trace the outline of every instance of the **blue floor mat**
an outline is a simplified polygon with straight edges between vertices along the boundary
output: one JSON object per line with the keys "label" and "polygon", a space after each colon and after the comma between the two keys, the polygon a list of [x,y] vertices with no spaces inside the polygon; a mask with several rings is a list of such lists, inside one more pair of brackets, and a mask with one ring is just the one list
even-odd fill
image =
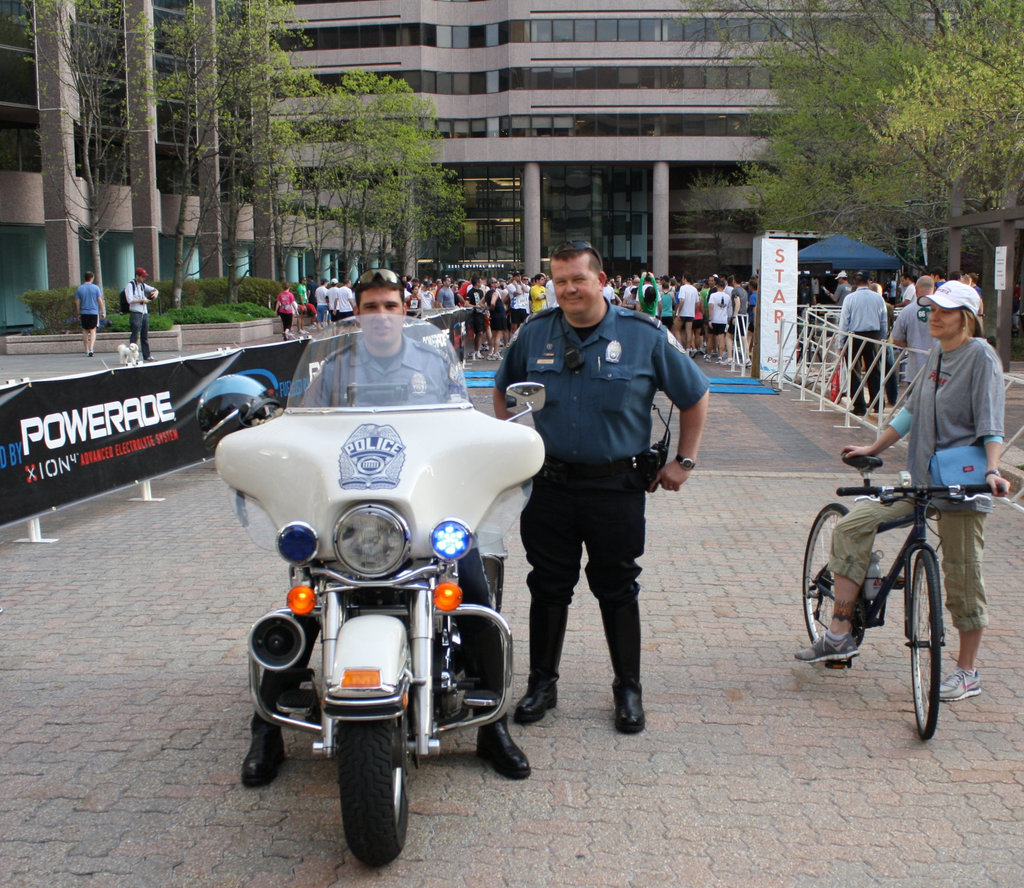
{"label": "blue floor mat", "polygon": [[709,379],[711,393],[738,394],[768,394],[775,395],[779,393],[755,379],[743,377],[713,377]]}
{"label": "blue floor mat", "polygon": [[466,381],[467,388],[480,388],[493,387],[495,372],[493,369],[488,371],[466,371],[464,374]]}

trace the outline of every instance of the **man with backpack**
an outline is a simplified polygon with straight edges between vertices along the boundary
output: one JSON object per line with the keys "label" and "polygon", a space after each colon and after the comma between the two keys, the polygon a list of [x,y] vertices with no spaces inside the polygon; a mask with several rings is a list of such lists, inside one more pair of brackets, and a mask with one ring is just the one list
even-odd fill
{"label": "man with backpack", "polygon": [[149,275],[145,268],[137,267],[134,280],[128,283],[121,295],[121,310],[130,314],[130,342],[139,346],[144,361],[148,362],[156,360],[151,356],[148,338],[149,327],[148,306],[159,294],[157,289],[145,283]]}

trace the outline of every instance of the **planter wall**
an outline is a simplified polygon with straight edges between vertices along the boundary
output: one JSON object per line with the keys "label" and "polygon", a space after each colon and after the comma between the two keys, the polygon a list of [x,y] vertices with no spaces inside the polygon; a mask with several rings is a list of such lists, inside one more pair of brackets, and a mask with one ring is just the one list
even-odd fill
{"label": "planter wall", "polygon": [[[40,354],[76,354],[82,352],[83,346],[81,331],[72,333],[49,335],[9,335],[0,339],[0,345],[4,354],[15,355]],[[149,338],[151,349],[155,351],[181,351],[180,328],[176,326],[168,331],[150,331]],[[116,353],[119,345],[129,341],[129,333],[97,333],[94,352],[103,354]]]}
{"label": "planter wall", "polygon": [[[208,346],[218,347],[228,345],[242,346],[281,335],[281,327],[279,318],[266,318],[247,322],[216,324],[175,326],[169,331],[150,331],[149,340],[152,350],[177,352]],[[49,335],[11,335],[0,337],[0,353],[12,355],[35,354],[69,354],[82,352],[81,332],[77,332]],[[95,353],[116,353],[119,345],[128,341],[130,334],[126,333],[97,333]]]}

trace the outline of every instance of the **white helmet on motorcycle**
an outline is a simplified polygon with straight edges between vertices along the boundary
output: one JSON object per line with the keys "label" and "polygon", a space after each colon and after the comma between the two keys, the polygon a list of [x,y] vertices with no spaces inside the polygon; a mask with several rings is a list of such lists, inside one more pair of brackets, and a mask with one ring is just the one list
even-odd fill
{"label": "white helmet on motorcycle", "polygon": [[219,378],[209,385],[199,399],[197,407],[197,419],[203,435],[204,444],[212,451],[224,436],[242,428],[266,422],[280,414],[283,409],[281,402],[267,389],[252,377],[238,374],[233,374]]}

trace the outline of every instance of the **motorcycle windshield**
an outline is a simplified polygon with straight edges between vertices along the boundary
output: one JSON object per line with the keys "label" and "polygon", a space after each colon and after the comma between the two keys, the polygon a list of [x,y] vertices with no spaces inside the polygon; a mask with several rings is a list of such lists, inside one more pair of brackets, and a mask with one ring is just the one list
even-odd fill
{"label": "motorcycle windshield", "polygon": [[310,341],[298,365],[290,386],[287,404],[288,410],[352,410],[356,411],[463,405],[470,403],[461,364],[452,346],[448,329],[430,323],[384,313],[373,313],[350,318],[338,327],[337,335]]}

